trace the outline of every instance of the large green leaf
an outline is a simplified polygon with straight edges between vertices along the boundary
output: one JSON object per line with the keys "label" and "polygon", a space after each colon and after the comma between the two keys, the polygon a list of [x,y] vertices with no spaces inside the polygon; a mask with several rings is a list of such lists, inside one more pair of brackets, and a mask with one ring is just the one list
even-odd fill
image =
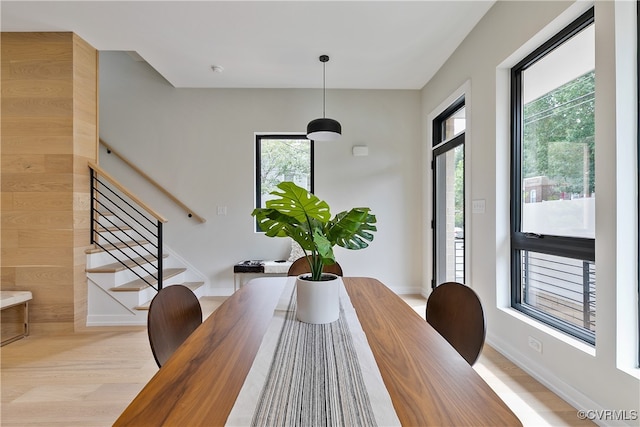
{"label": "large green leaf", "polygon": [[370,213],[370,208],[354,208],[349,211],[339,213],[327,226],[326,233],[330,241],[342,247],[353,250],[362,249],[368,247],[368,242],[372,241],[374,237],[372,232],[377,231],[376,224],[376,216]]}
{"label": "large green leaf", "polygon": [[265,235],[269,237],[290,237],[298,243],[304,249],[308,251],[314,250],[314,244],[307,223],[299,223],[295,218],[285,215],[274,209],[258,208],[252,212],[252,216],[256,216],[260,229],[265,232]]}
{"label": "large green leaf", "polygon": [[252,212],[252,216],[255,216],[262,231],[269,237],[285,237],[289,235],[286,229],[290,226],[294,226],[299,222],[293,218],[288,217],[273,209],[257,208]]}
{"label": "large green leaf", "polygon": [[309,218],[313,218],[323,222],[330,221],[331,215],[329,205],[313,194],[291,182],[283,182],[278,185],[278,189],[269,194],[279,197],[266,202],[266,207],[272,209],[279,211],[281,213],[296,219],[299,222],[307,222]]}

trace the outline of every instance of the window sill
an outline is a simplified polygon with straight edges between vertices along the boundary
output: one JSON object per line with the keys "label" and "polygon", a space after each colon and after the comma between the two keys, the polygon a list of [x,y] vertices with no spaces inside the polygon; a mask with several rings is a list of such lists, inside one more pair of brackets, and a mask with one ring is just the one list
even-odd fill
{"label": "window sill", "polygon": [[640,368],[632,368],[622,367],[618,366],[617,369],[633,378],[640,380]]}
{"label": "window sill", "polygon": [[518,311],[510,307],[501,307],[500,310],[517,320],[522,322],[541,332],[554,338],[582,352],[591,356],[596,356],[596,348],[580,340],[555,329],[537,320],[525,315]]}

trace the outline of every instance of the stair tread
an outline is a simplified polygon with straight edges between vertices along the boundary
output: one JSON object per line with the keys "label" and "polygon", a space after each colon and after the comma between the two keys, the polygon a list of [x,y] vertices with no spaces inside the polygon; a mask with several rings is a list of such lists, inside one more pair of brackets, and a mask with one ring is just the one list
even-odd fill
{"label": "stair tread", "polygon": [[131,227],[122,225],[118,226],[111,226],[107,227],[100,225],[97,229],[98,232],[103,232],[107,231],[111,232],[124,231],[131,231],[132,229]]}
{"label": "stair tread", "polygon": [[[132,292],[139,291],[146,288],[150,286],[145,280],[139,278],[129,282],[109,289],[115,292]],[[163,280],[168,279],[186,271],[186,268],[168,268],[163,270]],[[145,276],[145,279],[152,284],[158,283],[156,279],[149,275],[150,276]]]}
{"label": "stair tread", "polygon": [[[189,288],[193,291],[198,288],[204,285],[204,282],[184,282],[179,284]],[[148,310],[150,306],[152,300],[149,300],[143,304],[137,305],[139,306],[133,307],[137,310],[142,310],[140,311]],[[174,285],[170,285],[168,286],[172,286]]]}
{"label": "stair tread", "polygon": [[85,253],[90,254],[99,253],[116,249],[124,249],[128,247],[140,246],[145,245],[150,243],[146,240],[139,241],[135,241],[119,242],[115,244],[107,244],[103,245],[104,249],[94,244],[94,247],[85,250]]}
{"label": "stair tread", "polygon": [[[123,263],[117,262],[107,264],[97,267],[86,269],[86,272],[91,273],[114,273],[119,271],[123,271],[136,266],[136,262],[139,264],[147,264],[156,260],[156,256],[149,255],[148,256],[133,258],[133,260],[128,260],[130,259],[123,260]],[[163,258],[167,258],[169,254],[163,254]]]}
{"label": "stair tread", "polygon": [[193,291],[199,288],[204,285],[205,282],[203,281],[195,281],[193,282],[183,282],[182,285],[187,287]]}

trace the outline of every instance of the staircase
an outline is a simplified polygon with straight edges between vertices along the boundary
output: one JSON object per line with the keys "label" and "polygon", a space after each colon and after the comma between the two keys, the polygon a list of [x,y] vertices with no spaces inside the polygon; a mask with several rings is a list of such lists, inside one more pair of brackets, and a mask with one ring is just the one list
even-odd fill
{"label": "staircase", "polygon": [[[98,242],[103,248],[97,246],[86,250],[87,262],[86,270],[88,281],[88,307],[87,326],[142,325],[146,324],[147,311],[151,301],[157,292],[157,278],[146,272],[157,267],[157,261],[147,253],[153,250],[151,243],[138,239],[131,239],[132,230],[121,225],[122,230],[109,229],[107,238],[102,235],[106,230],[99,232]],[[189,287],[199,298],[204,296],[204,282],[175,255],[171,256],[168,252],[163,255],[162,287],[180,284]],[[111,237],[113,233],[122,241],[115,244],[106,243],[106,239]]]}
{"label": "staircase", "polygon": [[205,282],[198,272],[163,243],[162,227],[166,220],[138,200],[98,166],[90,165],[92,173],[92,248],[86,250],[86,271],[88,282],[87,326],[107,326],[146,325],[147,313],[151,300],[162,287],[180,284],[189,287],[199,299],[205,294]]}

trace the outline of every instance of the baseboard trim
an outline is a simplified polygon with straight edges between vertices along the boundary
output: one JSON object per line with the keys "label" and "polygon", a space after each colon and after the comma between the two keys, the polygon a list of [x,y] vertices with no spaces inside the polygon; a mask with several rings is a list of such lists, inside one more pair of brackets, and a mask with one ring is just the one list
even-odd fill
{"label": "baseboard trim", "polygon": [[147,321],[146,315],[141,314],[140,316],[104,315],[91,315],[87,317],[87,321],[86,326],[89,327],[114,326],[142,326],[146,325]]}
{"label": "baseboard trim", "polygon": [[[545,367],[517,350],[505,341],[494,335],[488,334],[486,340],[488,344],[517,366],[542,384],[547,388],[578,410],[599,411],[604,411],[605,409],[570,384],[560,380],[550,371]],[[592,422],[602,426],[629,426],[622,421],[608,420],[606,424],[602,421],[596,419]]]}

